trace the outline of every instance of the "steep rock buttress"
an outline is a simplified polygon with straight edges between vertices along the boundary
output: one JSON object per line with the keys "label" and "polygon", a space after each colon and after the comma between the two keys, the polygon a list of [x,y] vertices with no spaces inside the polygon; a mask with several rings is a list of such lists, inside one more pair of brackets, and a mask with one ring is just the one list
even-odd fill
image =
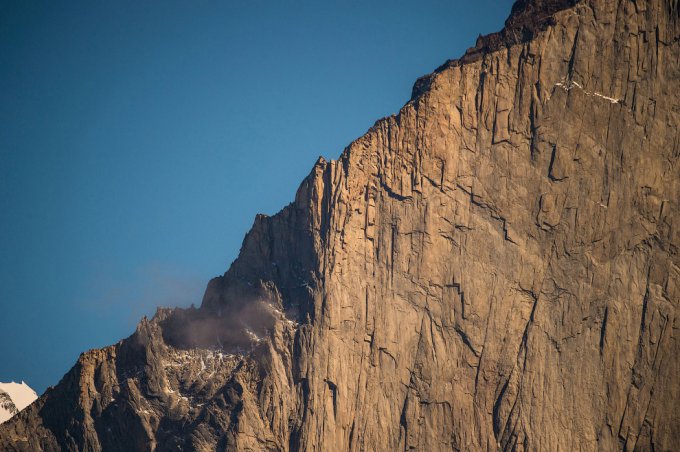
{"label": "steep rock buttress", "polygon": [[[397,115],[380,120],[333,161],[319,160],[299,189],[295,201],[273,217],[259,216],[245,240],[239,257],[225,275],[210,282],[200,310],[160,310],[152,320],[143,320],[133,336],[109,348],[87,352],[57,386],[0,429],[0,449],[15,450],[394,450],[671,450],[680,448],[680,213],[680,8],[676,0],[518,0],[503,31],[483,38],[460,59],[450,61],[415,84],[412,99]],[[236,329],[248,339],[233,338]]]}

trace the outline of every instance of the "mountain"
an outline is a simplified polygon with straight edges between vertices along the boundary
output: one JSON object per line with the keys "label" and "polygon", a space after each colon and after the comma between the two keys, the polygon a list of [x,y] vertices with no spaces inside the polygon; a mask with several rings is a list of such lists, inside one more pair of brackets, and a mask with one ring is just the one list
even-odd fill
{"label": "mountain", "polygon": [[0,424],[6,421],[25,408],[38,398],[37,394],[23,381],[20,383],[0,383]]}
{"label": "mountain", "polygon": [[416,82],[411,99],[397,114],[380,120],[333,161],[318,160],[300,187],[293,202],[274,216],[257,216],[237,259],[224,275],[210,281],[199,309],[160,309],[152,319],[143,319],[132,336],[110,347],[83,353],[69,373],[31,406],[0,427],[0,450],[543,450],[680,450],[680,214],[680,7],[677,0],[517,0],[502,32],[479,38],[475,46]]}

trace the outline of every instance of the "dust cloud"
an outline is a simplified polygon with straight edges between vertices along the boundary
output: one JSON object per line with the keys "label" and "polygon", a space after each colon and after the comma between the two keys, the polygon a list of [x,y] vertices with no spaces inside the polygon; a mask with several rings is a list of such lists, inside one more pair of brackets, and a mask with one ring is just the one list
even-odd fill
{"label": "dust cloud", "polygon": [[282,314],[271,302],[263,300],[255,300],[237,306],[227,307],[217,312],[209,311],[200,308],[178,309],[170,316],[161,323],[165,342],[177,348],[197,348],[220,349],[230,353],[237,353],[248,349],[263,338],[273,329],[277,319],[281,318]]}

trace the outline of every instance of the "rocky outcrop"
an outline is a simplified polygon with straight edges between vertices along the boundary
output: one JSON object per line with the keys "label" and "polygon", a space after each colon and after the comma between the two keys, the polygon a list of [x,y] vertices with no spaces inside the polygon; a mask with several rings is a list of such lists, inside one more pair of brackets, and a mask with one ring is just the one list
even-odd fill
{"label": "rocky outcrop", "polygon": [[680,448],[680,254],[680,95],[680,8],[676,0],[606,0],[558,1],[523,0],[516,3],[503,31],[478,40],[476,47],[416,83],[412,99],[397,115],[382,119],[344,151],[337,161],[319,160],[298,191],[295,201],[273,217],[259,216],[227,274],[210,282],[200,309],[159,311],[152,320],[143,320],[133,336],[107,349],[86,352],[58,385],[0,429],[0,450],[497,450],[672,450]]}

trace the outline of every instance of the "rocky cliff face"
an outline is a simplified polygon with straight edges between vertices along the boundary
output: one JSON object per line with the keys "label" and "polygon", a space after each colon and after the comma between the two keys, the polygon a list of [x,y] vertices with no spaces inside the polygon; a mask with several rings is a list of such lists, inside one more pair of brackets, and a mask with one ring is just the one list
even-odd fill
{"label": "rocky cliff face", "polygon": [[143,320],[133,336],[109,348],[87,352],[57,386],[0,429],[1,450],[588,450],[676,450],[680,448],[680,218],[680,7],[677,0],[518,0],[503,31],[483,38],[459,60],[450,61],[416,83],[412,100],[396,115],[379,121],[332,162],[319,160],[298,191],[295,201],[273,217],[259,216],[244,242],[240,255],[225,275],[210,282],[200,310],[161,310],[152,320]]}

